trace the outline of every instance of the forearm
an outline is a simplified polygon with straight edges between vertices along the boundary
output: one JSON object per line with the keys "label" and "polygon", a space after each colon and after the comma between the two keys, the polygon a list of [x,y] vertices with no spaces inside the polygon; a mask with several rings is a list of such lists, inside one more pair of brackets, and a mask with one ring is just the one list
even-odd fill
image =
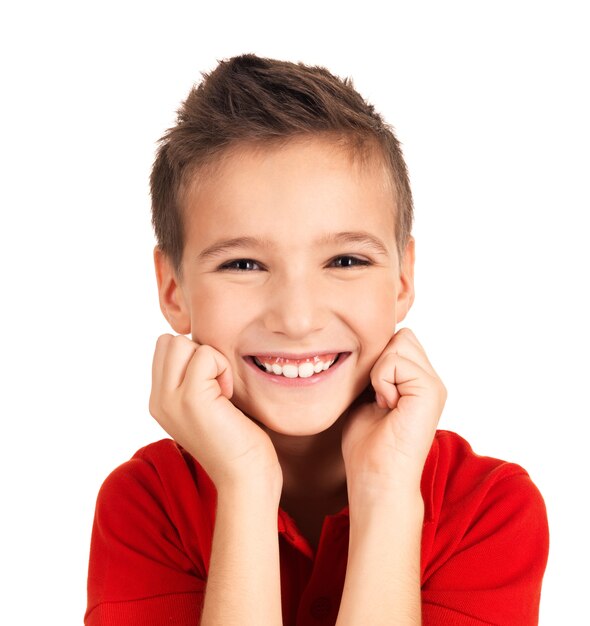
{"label": "forearm", "polygon": [[244,489],[219,492],[210,566],[200,626],[282,626],[279,555],[277,522],[278,502],[260,487],[253,491]]}
{"label": "forearm", "polygon": [[419,492],[409,491],[376,500],[350,499],[350,532],[348,564],[342,599],[336,626],[356,626],[362,622],[373,626],[417,626],[421,625],[420,552],[424,505]]}

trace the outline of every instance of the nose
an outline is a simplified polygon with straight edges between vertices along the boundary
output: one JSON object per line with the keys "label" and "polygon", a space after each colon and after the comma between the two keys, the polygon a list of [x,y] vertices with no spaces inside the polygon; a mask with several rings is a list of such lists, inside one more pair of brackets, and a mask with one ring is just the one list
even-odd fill
{"label": "nose", "polygon": [[279,276],[266,295],[267,303],[265,307],[265,327],[273,333],[278,333],[295,340],[300,340],[320,330],[326,325],[329,313],[326,290],[321,287],[320,281],[314,280],[308,275],[290,276]]}

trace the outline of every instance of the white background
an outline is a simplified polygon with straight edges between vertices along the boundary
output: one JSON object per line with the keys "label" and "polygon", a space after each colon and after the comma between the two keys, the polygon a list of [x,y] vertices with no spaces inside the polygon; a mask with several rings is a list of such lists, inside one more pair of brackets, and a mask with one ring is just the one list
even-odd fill
{"label": "white background", "polygon": [[152,258],[153,239],[147,183],[157,138],[174,122],[175,110],[194,82],[220,59],[245,52],[326,66],[339,76],[352,76],[357,88],[395,128],[405,150],[415,194],[417,255],[415,305],[406,321],[421,340],[450,393],[440,426],[465,436],[477,452],[523,464],[544,495],[549,513],[552,545],[542,598],[541,626],[581,623],[586,610],[589,548],[586,464],[589,374],[588,240],[589,182],[589,24],[581,2],[376,2],[368,0],[349,6],[341,2],[225,2],[217,8],[194,2],[20,2],[0,15],[2,72],[0,131],[2,185],[1,438],[3,600],[0,617],[2,624],[80,624],[84,611],[88,550],[96,494],[106,475],[143,445],[166,436],[148,413],[152,354],[157,336],[170,330],[159,310]]}

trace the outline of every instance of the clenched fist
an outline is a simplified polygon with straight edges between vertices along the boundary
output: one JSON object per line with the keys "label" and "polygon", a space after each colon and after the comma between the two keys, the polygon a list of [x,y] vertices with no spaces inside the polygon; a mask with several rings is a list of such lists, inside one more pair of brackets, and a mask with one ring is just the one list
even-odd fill
{"label": "clenched fist", "polygon": [[367,391],[350,407],[343,433],[342,448],[349,488],[352,492],[357,484],[361,492],[368,489],[377,492],[399,487],[418,490],[423,467],[435,434],[437,425],[447,397],[446,389],[430,363],[423,348],[411,330],[403,328],[394,335],[373,366],[370,376],[374,394]]}
{"label": "clenched fist", "polygon": [[282,486],[282,473],[274,447],[268,435],[229,401],[233,392],[233,379],[228,360],[218,351],[207,345],[200,345],[182,335],[163,334],[157,339],[152,371],[152,388],[149,403],[149,411],[167,433],[200,463],[212,480],[218,490],[258,482],[275,491],[278,499]]}

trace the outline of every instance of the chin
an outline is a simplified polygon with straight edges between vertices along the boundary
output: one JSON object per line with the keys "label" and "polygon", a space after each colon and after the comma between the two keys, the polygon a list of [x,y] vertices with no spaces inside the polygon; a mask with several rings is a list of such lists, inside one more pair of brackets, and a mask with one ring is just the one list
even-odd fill
{"label": "chin", "polygon": [[312,436],[325,431],[335,424],[346,409],[348,405],[339,406],[306,408],[299,405],[279,408],[273,411],[257,410],[253,407],[253,411],[243,411],[264,429],[282,435],[297,437]]}

